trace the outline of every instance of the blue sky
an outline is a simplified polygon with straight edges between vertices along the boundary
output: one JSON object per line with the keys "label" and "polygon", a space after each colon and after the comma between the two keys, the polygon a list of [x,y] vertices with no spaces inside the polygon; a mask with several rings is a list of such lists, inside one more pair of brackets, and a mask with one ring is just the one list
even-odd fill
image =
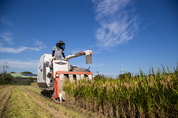
{"label": "blue sky", "polygon": [[145,73],[149,73],[149,68],[153,67],[155,71],[162,65],[165,67],[168,66],[173,72],[173,67],[176,67],[178,59],[178,33],[178,1],[174,0],[49,0],[0,0],[0,57],[1,73],[2,71],[2,66],[6,63],[2,61],[7,60],[9,67],[6,72],[15,72],[30,71],[37,74],[37,67],[40,58],[44,53],[51,54],[53,47],[59,40],[63,40],[66,44],[65,55],[71,54],[89,49],[93,50],[93,57],[92,64],[85,64],[85,56],[74,58],[68,61],[69,63],[80,67],[87,68],[90,66],[90,70],[95,74],[97,73],[112,76],[120,75],[121,63],[123,66],[123,70],[127,72],[138,73],[139,69],[143,70]]}

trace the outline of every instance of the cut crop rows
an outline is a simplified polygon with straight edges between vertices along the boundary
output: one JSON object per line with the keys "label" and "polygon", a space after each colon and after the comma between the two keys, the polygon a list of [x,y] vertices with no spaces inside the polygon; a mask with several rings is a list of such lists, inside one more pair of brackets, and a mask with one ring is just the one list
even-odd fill
{"label": "cut crop rows", "polygon": [[75,102],[71,101],[74,99],[65,100],[67,101],[60,103],[60,102],[55,100],[50,97],[53,97],[49,95],[49,92],[48,95],[45,95],[40,94],[42,92],[41,91],[40,89],[37,89],[31,86],[27,86],[25,87],[29,90],[28,91],[33,93],[37,95],[36,98],[39,94],[41,95],[40,96],[41,100],[42,98],[43,97],[46,101],[46,99],[50,101],[50,102],[48,103],[50,107],[51,105],[51,104],[57,107],[59,107],[63,109],[66,109],[67,106],[67,109],[70,109],[70,111],[73,115],[73,117],[77,116],[78,117],[80,116],[75,114],[82,114],[84,115],[80,117],[96,117],[94,118],[99,117],[104,117],[104,115],[97,115],[97,114],[90,111],[87,111],[86,109],[79,107],[78,106],[73,104]]}
{"label": "cut crop rows", "polygon": [[[52,99],[48,98],[45,97],[40,95],[41,91],[41,90],[35,87],[29,86],[8,86],[10,87],[1,88],[2,90],[0,94],[0,117],[20,117],[27,118],[31,117],[48,118],[52,118],[50,117],[57,118],[71,118],[69,117],[76,118],[80,118],[87,117],[82,114],[80,114],[63,106],[59,105],[61,104],[56,104]],[[0,87],[4,87],[2,86],[0,86]]]}
{"label": "cut crop rows", "polygon": [[61,118],[62,117],[64,116],[60,115],[62,113],[66,115],[63,117],[78,117],[76,118],[81,117],[81,118],[84,117],[88,117],[84,115],[75,111],[72,110],[74,109],[69,108],[71,109],[66,108],[65,106],[60,104],[56,104],[56,103],[60,103],[55,101],[54,103],[54,100],[49,97],[44,97],[46,96],[41,95],[41,91],[40,89],[36,89],[36,88],[29,86],[24,87],[27,88],[24,90],[28,91],[25,93],[29,93],[33,95],[33,97],[34,95],[36,99],[41,99],[40,102],[41,100],[40,104],[44,104],[48,108],[56,109],[52,112],[58,112],[58,116],[59,114]]}
{"label": "cut crop rows", "polygon": [[5,113],[7,109],[7,105],[9,102],[10,97],[11,99],[12,91],[11,91],[13,88],[13,86],[9,87],[7,87],[7,88],[2,90],[5,90],[1,92],[0,95],[0,104],[1,102],[0,107],[0,117],[4,117],[5,115]]}

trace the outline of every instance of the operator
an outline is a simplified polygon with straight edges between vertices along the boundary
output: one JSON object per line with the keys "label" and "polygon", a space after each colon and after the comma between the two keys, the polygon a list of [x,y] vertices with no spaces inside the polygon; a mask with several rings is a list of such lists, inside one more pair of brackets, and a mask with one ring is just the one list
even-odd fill
{"label": "operator", "polygon": [[61,60],[62,58],[62,54],[65,60],[64,48],[65,50],[65,43],[62,42],[64,41],[60,41],[55,44],[57,45],[53,47],[52,56],[53,58],[54,56],[56,60]]}

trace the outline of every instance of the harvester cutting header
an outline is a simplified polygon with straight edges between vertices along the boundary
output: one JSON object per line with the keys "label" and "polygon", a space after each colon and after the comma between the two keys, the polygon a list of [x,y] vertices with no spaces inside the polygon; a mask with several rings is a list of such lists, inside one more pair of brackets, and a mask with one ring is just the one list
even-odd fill
{"label": "harvester cutting header", "polygon": [[[59,99],[60,101],[65,100],[65,92],[62,87],[64,82],[67,81],[73,82],[82,79],[92,80],[93,76],[92,72],[89,69],[79,68],[77,66],[69,65],[68,60],[72,58],[78,57],[84,55],[86,55],[86,64],[88,64],[92,63],[92,51],[90,50],[88,50],[73,54],[65,57],[64,51],[65,47],[65,45],[62,40],[61,42],[57,43],[53,50],[52,54],[43,54],[40,59],[40,62],[38,66],[37,83],[40,88],[50,92],[51,93],[52,93],[55,98],[55,99]],[[65,58],[62,58],[62,54],[63,56]]]}

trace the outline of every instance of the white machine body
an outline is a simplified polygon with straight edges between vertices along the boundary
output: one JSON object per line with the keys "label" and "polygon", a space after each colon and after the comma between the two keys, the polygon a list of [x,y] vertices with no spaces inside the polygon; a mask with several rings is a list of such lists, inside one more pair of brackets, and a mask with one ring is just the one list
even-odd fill
{"label": "white machine body", "polygon": [[[69,67],[68,61],[65,61],[66,60],[80,56],[85,55],[86,55],[86,63],[91,63],[91,57],[92,53],[91,50],[88,50],[74,54],[66,56],[65,60],[64,59],[60,60],[53,60],[54,56],[53,58],[51,54],[44,54],[41,56],[39,64],[37,70],[37,80],[38,86],[42,89],[49,89],[49,90],[54,88],[56,72],[59,71],[72,72],[69,70],[73,67],[70,65]],[[86,75],[81,75],[79,74],[75,76],[77,80],[85,76]],[[92,78],[92,76],[91,75],[87,75],[90,81]],[[64,76],[64,74],[59,75],[61,76],[61,80],[63,80]],[[74,77],[70,75],[67,76],[72,77],[68,79],[70,79]],[[86,71],[90,72],[90,71],[86,69]],[[74,71],[77,70],[75,67]]]}
{"label": "white machine body", "polygon": [[40,59],[40,62],[38,66],[37,73],[38,71],[37,76],[37,82],[39,87],[41,88],[45,88],[49,87],[50,82],[50,78],[48,77],[47,76],[48,72],[50,72],[50,68],[45,66],[46,63],[44,62],[50,62],[51,59],[52,61],[52,55],[50,54],[43,54]]}

